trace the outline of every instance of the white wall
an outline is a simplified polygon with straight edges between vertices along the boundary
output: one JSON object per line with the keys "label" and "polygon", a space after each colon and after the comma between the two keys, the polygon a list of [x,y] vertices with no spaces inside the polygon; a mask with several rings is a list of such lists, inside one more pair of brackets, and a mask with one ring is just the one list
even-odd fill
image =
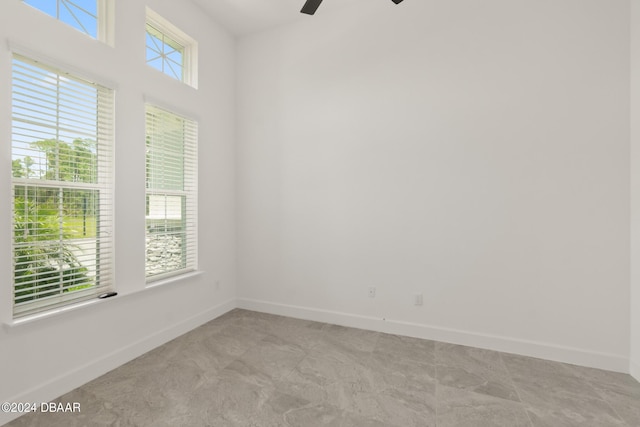
{"label": "white wall", "polygon": [[[498,349],[627,372],[629,349],[629,2],[625,0],[449,0],[420,0],[401,3],[364,1],[333,14],[321,11],[304,22],[240,39],[238,49],[238,146],[239,295],[245,307]],[[413,307],[413,293],[424,293],[424,307]],[[377,287],[377,298],[366,298],[369,286]]]}
{"label": "white wall", "polygon": [[[24,325],[0,328],[0,401],[43,401],[54,398],[233,307],[235,294],[234,129],[235,52],[233,39],[204,16],[202,11],[189,3],[169,0],[133,0],[116,2],[116,37],[115,49],[93,40],[17,0],[0,1],[0,163],[8,164],[10,153],[10,53],[7,41],[106,82],[114,83],[116,91],[116,285],[120,296],[90,306]],[[203,274],[145,291],[144,269],[145,161],[144,128],[144,97],[200,120],[199,161],[200,268]],[[199,87],[197,91],[167,77],[145,65],[145,4],[199,40]],[[0,174],[0,268],[3,273],[0,321],[11,320],[10,245],[10,169],[2,167]],[[0,425],[12,418],[9,414],[0,414]]]}
{"label": "white wall", "polygon": [[631,356],[630,371],[640,382],[640,0],[631,0],[631,140]]}

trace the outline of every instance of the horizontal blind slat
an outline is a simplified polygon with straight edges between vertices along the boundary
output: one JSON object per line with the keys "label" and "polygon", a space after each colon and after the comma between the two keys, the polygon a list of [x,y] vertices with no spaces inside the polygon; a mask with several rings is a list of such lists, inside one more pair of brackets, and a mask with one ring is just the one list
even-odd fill
{"label": "horizontal blind slat", "polygon": [[195,182],[197,174],[197,122],[154,106],[148,105],[146,112],[147,160],[146,170],[147,176],[147,279],[153,280],[194,270],[197,266],[197,190]]}
{"label": "horizontal blind slat", "polygon": [[112,202],[112,172],[113,96],[111,90],[18,55],[13,56],[13,74],[12,148],[14,197],[12,205],[14,214],[14,317],[41,312],[91,298],[113,285]]}

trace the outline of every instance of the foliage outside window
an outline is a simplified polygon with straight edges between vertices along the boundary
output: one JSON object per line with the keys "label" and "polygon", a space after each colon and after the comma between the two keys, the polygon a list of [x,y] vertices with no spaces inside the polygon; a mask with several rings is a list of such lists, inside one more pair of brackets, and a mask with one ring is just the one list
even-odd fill
{"label": "foliage outside window", "polygon": [[196,253],[197,197],[197,163],[196,159],[197,145],[197,122],[153,106],[147,106],[146,117],[146,277],[151,280],[196,269],[197,258]]}
{"label": "foliage outside window", "polygon": [[14,54],[12,94],[12,147],[14,306],[14,317],[32,314],[91,297],[111,286],[111,120],[113,104],[112,92],[108,89]]}

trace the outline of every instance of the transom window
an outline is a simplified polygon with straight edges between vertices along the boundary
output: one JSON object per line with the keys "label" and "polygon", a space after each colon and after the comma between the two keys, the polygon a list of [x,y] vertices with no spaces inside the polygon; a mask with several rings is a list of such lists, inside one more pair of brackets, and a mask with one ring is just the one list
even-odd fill
{"label": "transom window", "polygon": [[197,88],[197,76],[196,58],[197,54],[197,43],[186,34],[151,10],[147,8],[146,41],[146,61],[148,65],[175,79]]}
{"label": "transom window", "polygon": [[111,0],[23,0],[23,2],[67,24],[92,37],[109,43],[107,39],[108,4]]}
{"label": "transom window", "polygon": [[182,81],[184,68],[183,64],[184,50],[185,49],[182,45],[150,24],[147,24],[147,47],[146,58],[149,65],[176,79]]}

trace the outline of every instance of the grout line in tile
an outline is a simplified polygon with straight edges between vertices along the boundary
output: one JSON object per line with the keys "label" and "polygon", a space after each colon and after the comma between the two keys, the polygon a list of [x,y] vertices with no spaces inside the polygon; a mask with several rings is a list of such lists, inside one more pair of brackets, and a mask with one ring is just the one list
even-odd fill
{"label": "grout line in tile", "polygon": [[523,411],[524,411],[531,426],[534,427],[534,425],[528,410],[523,401],[520,395],[520,392],[513,378],[513,375],[508,366],[504,361],[502,352],[498,352],[500,360],[506,371],[508,375],[510,381],[515,391]]}
{"label": "grout line in tile", "polygon": [[577,370],[572,367],[572,365],[560,362],[556,362],[561,364],[564,369],[571,375],[576,378],[577,378],[593,391],[595,395],[608,407],[612,410],[615,415],[626,425],[629,425],[613,406],[611,406],[601,393],[592,383],[598,381],[591,381],[583,377]]}
{"label": "grout line in tile", "polygon": [[[617,410],[611,405],[609,403],[606,398],[604,398],[600,391],[595,387],[593,386],[592,382],[586,379],[584,379],[584,381],[595,393],[601,401],[605,403],[606,406],[610,408],[617,417],[626,425],[628,425],[627,421],[623,418]],[[583,378],[578,377],[582,380]],[[577,377],[577,374],[573,374],[576,375]]]}
{"label": "grout line in tile", "polygon": [[439,388],[438,372],[437,355],[438,349],[436,344],[434,351],[434,372],[435,392],[434,390],[435,398],[435,427],[437,427],[439,422],[438,414],[438,410],[440,405]]}

